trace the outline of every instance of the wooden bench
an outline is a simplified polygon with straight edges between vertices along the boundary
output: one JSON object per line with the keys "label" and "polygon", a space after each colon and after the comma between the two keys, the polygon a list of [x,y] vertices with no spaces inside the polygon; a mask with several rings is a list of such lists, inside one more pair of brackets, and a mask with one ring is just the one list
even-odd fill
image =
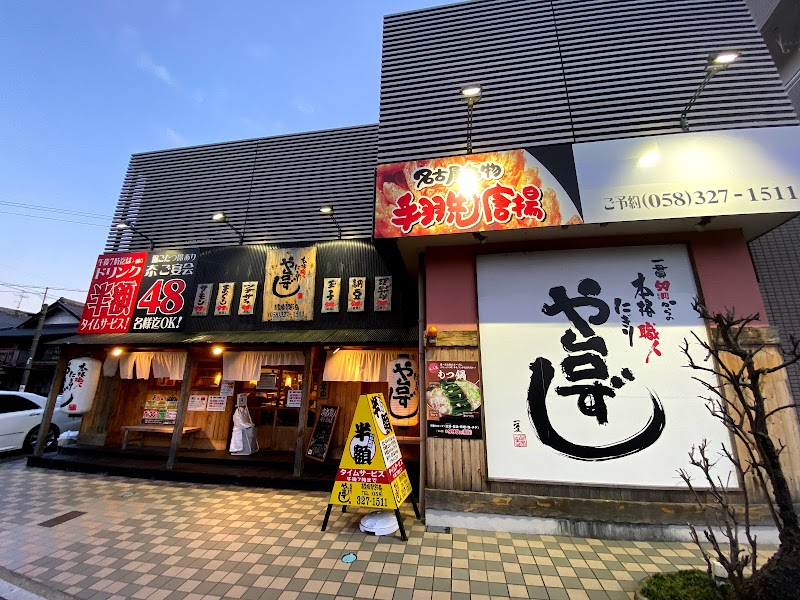
{"label": "wooden bench", "polygon": [[[128,442],[130,433],[140,433],[140,446],[144,446],[145,434],[156,434],[173,436],[174,430],[174,425],[133,425],[120,427],[123,433],[122,450],[126,449]],[[193,426],[195,427],[182,427],[182,436],[189,436],[189,449],[192,449],[194,438],[197,433],[202,431],[201,427]]]}

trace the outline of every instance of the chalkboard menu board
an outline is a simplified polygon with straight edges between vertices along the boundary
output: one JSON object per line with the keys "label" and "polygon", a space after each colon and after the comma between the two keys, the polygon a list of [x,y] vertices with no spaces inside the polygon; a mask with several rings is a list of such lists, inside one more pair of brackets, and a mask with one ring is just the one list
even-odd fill
{"label": "chalkboard menu board", "polygon": [[324,462],[329,449],[331,439],[338,411],[338,405],[322,405],[312,433],[307,451],[307,457],[316,461]]}

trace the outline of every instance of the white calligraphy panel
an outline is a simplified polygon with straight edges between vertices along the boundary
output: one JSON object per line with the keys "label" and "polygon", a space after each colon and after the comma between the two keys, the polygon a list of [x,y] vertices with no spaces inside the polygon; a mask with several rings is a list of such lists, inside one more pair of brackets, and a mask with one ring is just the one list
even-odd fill
{"label": "white calligraphy panel", "polygon": [[392,289],[392,276],[378,276],[375,278],[374,301],[374,310],[377,312],[386,312],[391,311]]}
{"label": "white calligraphy panel", "polygon": [[316,266],[316,247],[290,248],[270,249],[267,253],[263,308],[263,321],[308,321],[313,319]]}
{"label": "white calligraphy panel", "polygon": [[258,286],[258,281],[247,281],[242,283],[242,288],[239,305],[238,312],[239,315],[250,315],[254,314],[255,302]]}
{"label": "white calligraphy panel", "polygon": [[349,280],[349,286],[348,303],[347,312],[364,312],[365,308],[366,278],[364,277],[351,277]]}
{"label": "white calligraphy panel", "polygon": [[[705,389],[693,376],[714,384],[713,376],[688,369],[681,348],[684,340],[707,339],[704,325],[690,305],[697,292],[686,247],[674,245],[545,252],[477,257],[477,274],[488,471],[489,478],[612,485],[684,487],[676,471],[688,466],[687,452],[706,437],[713,449],[730,440],[726,428],[708,413],[703,398]],[[696,361],[706,358],[696,342],[690,347]],[[719,472],[725,481],[729,469],[726,464]]]}
{"label": "white calligraphy panel", "polygon": [[219,284],[216,303],[214,313],[215,316],[229,316],[231,312],[231,306],[235,288],[235,282],[224,282]]}
{"label": "white calligraphy panel", "polygon": [[192,313],[192,316],[207,316],[210,305],[210,299],[213,288],[213,283],[199,283],[197,287]]}
{"label": "white calligraphy panel", "polygon": [[323,283],[322,313],[338,313],[339,309],[341,285],[341,278],[324,278]]}

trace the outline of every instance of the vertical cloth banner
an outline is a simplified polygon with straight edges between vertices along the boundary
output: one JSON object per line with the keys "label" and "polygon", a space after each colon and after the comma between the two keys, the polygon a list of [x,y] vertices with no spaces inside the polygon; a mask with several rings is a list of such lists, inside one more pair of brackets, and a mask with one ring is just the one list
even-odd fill
{"label": "vertical cloth banner", "polygon": [[420,406],[418,384],[419,378],[418,361],[407,355],[399,355],[401,356],[388,362],[386,374],[389,389],[388,400],[389,416],[393,426],[413,426],[419,423],[419,410]]}
{"label": "vertical cloth banner", "polygon": [[215,316],[229,316],[231,312],[231,306],[233,297],[235,290],[235,282],[224,282],[219,284],[216,303],[214,313]]}
{"label": "vertical cloth banner", "polygon": [[366,277],[351,277],[349,280],[349,291],[347,312],[365,312]]}
{"label": "vertical cloth banner", "polygon": [[392,276],[379,276],[375,278],[374,299],[374,310],[377,312],[386,312],[391,311],[392,285]]}
{"label": "vertical cloth banner", "polygon": [[258,281],[247,281],[242,283],[242,288],[239,305],[238,314],[241,315],[250,315],[254,314],[254,307],[258,286]]}
{"label": "vertical cloth banner", "polygon": [[194,304],[192,311],[192,316],[207,316],[210,305],[210,299],[214,283],[201,283],[197,285]]}
{"label": "vertical cloth banner", "polygon": [[323,296],[321,313],[338,313],[340,300],[341,278],[324,278],[323,283]]}
{"label": "vertical cloth banner", "polygon": [[304,248],[289,248],[271,249],[267,251],[266,270],[263,301],[263,321],[308,321],[313,319],[316,266],[316,247],[306,247]]}

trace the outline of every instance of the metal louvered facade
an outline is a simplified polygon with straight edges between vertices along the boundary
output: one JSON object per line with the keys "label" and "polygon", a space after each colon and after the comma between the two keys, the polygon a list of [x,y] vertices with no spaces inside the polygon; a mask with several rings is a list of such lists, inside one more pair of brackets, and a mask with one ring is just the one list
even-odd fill
{"label": "metal louvered facade", "polygon": [[383,163],[461,154],[466,151],[466,109],[458,94],[464,84],[480,83],[484,93],[474,112],[473,149],[475,153],[563,142],[580,142],[681,131],[678,117],[705,75],[706,56],[715,51],[734,48],[743,52],[740,60],[713,78],[688,116],[692,130],[797,124],[797,119],[764,43],[743,0],[476,0],[385,17],[384,29],[378,162]]}
{"label": "metal louvered facade", "polygon": [[[318,212],[321,205],[332,205],[344,239],[367,238],[371,237],[377,136],[376,125],[255,139],[138,154],[132,156],[115,214],[115,223],[126,219],[138,231],[154,240],[155,248],[235,246],[239,238],[231,227],[211,220],[211,214],[222,211],[227,215],[232,226],[242,232],[244,244],[278,244],[332,240],[338,237],[337,227],[331,217]],[[111,229],[106,247],[107,252],[148,249],[150,242],[130,230]]]}

